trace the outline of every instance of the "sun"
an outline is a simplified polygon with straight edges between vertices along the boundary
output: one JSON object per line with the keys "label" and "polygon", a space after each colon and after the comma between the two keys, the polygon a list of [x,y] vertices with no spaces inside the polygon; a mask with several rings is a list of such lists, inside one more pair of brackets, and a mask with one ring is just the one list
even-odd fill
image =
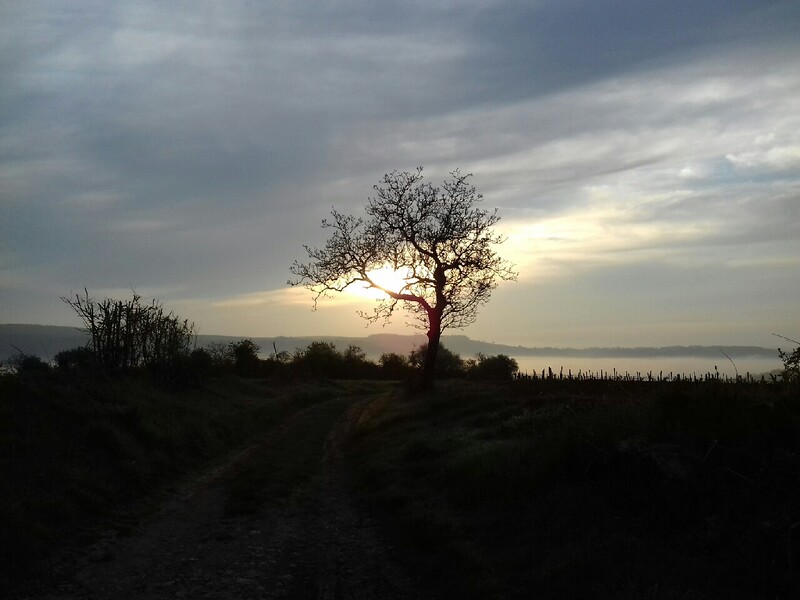
{"label": "sun", "polygon": [[[394,292],[400,292],[403,287],[408,284],[408,278],[410,275],[407,270],[403,271],[397,271],[388,265],[378,269],[374,269],[368,273],[371,280],[377,285]],[[351,292],[363,297],[378,299],[383,299],[387,297],[385,292],[376,288],[370,287],[365,283],[359,283],[348,288]]]}

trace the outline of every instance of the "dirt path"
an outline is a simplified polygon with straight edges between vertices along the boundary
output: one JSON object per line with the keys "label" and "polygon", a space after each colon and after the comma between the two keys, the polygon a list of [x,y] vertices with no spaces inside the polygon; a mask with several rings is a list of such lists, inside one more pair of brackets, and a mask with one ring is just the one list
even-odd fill
{"label": "dirt path", "polygon": [[[354,600],[423,598],[415,582],[390,558],[390,550],[369,518],[360,513],[348,490],[341,450],[360,402],[344,402],[339,399],[320,403],[294,414],[245,450],[168,498],[158,513],[141,523],[131,536],[123,538],[107,537],[74,559],[58,566],[55,588],[28,596],[32,599],[160,599],[164,598]],[[321,438],[318,456],[300,491],[284,502],[265,502],[252,514],[236,516],[225,510],[232,480],[256,461],[284,451],[313,425],[327,427],[327,434]]]}

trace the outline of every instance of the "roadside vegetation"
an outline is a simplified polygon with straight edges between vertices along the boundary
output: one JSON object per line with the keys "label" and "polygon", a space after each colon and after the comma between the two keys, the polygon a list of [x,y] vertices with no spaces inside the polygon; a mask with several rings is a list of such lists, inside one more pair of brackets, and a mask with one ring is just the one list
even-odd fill
{"label": "roadside vegetation", "polygon": [[148,508],[141,502],[194,472],[204,469],[291,413],[331,396],[325,386],[286,385],[278,388],[272,384],[230,376],[209,381],[201,388],[177,391],[156,387],[148,379],[63,379],[57,373],[28,372],[0,377],[0,477],[4,483],[0,499],[0,528],[3,532],[3,543],[0,547],[0,581],[11,581],[26,576],[28,568],[60,547],[88,544],[102,529],[111,528],[125,536],[136,523],[137,513]]}
{"label": "roadside vegetation", "polygon": [[[254,511],[260,503],[290,495],[320,460],[323,444],[332,424],[355,398],[395,384],[374,382],[406,380],[413,375],[419,352],[406,357],[389,353],[376,362],[368,360],[360,348],[353,346],[340,350],[330,343],[316,342],[291,354],[276,352],[262,359],[259,347],[248,339],[202,348],[192,346],[193,325],[166,311],[156,302],[144,303],[136,293],[131,300],[92,299],[87,292],[67,301],[81,317],[92,337],[89,345],[59,352],[51,363],[20,352],[0,367],[0,527],[4,537],[0,552],[0,582],[11,582],[26,577],[30,567],[63,547],[82,547],[108,527],[122,536],[132,531],[140,512],[167,487],[210,466],[296,414],[309,410],[303,430],[287,429],[271,452],[255,459],[232,480],[228,511],[238,514]],[[446,350],[439,354],[448,373],[464,377],[480,366],[490,376],[496,376],[487,358],[466,362]],[[364,381],[361,387],[343,380]]]}
{"label": "roadside vegetation", "polygon": [[[226,509],[231,515],[247,515],[266,503],[290,501],[317,471],[331,427],[348,414],[350,437],[344,447],[353,491],[361,507],[381,523],[400,560],[442,598],[620,598],[624,599],[791,598],[800,596],[800,385],[796,372],[800,349],[781,353],[783,376],[767,380],[704,378],[584,378],[554,375],[530,379],[516,378],[516,363],[505,355],[464,359],[442,347],[437,354],[437,389],[423,392],[408,383],[424,362],[424,347],[404,356],[388,353],[373,363],[355,345],[342,350],[321,341],[290,354],[276,351],[265,359],[251,339],[197,349],[187,342],[191,327],[153,302],[144,314],[177,334],[157,361],[138,345],[147,335],[103,335],[102,321],[92,321],[103,344],[61,352],[52,363],[19,353],[0,372],[0,519],[0,582],[12,584],[59,549],[86,545],[103,529],[131,535],[140,516],[157,505],[159,493],[269,435],[269,451],[254,453],[230,479]],[[107,302],[115,332],[134,331],[124,323],[141,305],[137,297],[132,304]],[[91,314],[98,315],[87,294],[78,301]]]}
{"label": "roadside vegetation", "polygon": [[351,466],[357,474],[359,497],[381,515],[410,568],[425,575],[443,598],[794,598],[798,592],[798,548],[800,541],[800,390],[793,382],[773,383],[705,381],[592,381],[541,379],[500,384],[449,382],[432,395],[377,400],[363,409],[351,447]]}

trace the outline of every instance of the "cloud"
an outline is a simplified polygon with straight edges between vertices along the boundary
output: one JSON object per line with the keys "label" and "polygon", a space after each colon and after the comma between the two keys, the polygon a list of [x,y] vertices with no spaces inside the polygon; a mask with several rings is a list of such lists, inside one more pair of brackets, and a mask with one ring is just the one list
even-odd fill
{"label": "cloud", "polygon": [[232,308],[277,305],[295,305],[299,304],[310,305],[309,292],[303,288],[287,288],[283,289],[247,293],[210,302],[211,306],[221,308]]}
{"label": "cloud", "polygon": [[681,168],[678,172],[678,178],[689,180],[701,180],[706,178],[711,174],[711,170],[705,165],[688,165]]}
{"label": "cloud", "polygon": [[[797,179],[753,182],[730,173],[729,150],[758,138],[765,153],[778,138],[762,132],[777,128],[786,132],[800,128],[794,100],[800,92],[800,77],[784,68],[766,68],[770,64],[786,64],[785,49],[776,54],[732,57],[712,55],[692,63],[655,68],[561,92],[554,96],[506,105],[488,105],[438,119],[370,126],[336,142],[343,154],[342,169],[387,162],[389,155],[404,157],[409,164],[417,156],[427,156],[433,164],[433,182],[455,163],[476,174],[475,181],[490,205],[501,206],[501,226],[510,239],[506,248],[521,266],[522,278],[572,274],[567,265],[630,264],[654,259],[706,263],[756,252],[786,253],[790,248],[752,246],[768,238],[789,240],[799,227],[795,209]],[[758,106],[765,88],[772,89],[771,111],[742,112],[742,107]]]}
{"label": "cloud", "polygon": [[[799,184],[800,76],[795,68],[800,7],[793,1],[754,4],[744,0],[634,3],[565,1],[389,4],[363,1],[307,6],[301,3],[199,2],[188,5],[155,2],[79,3],[46,0],[5,5],[0,23],[0,267],[4,278],[38,296],[35,302],[21,292],[3,303],[5,312],[35,320],[35,312],[69,288],[124,289],[129,285],[162,292],[218,325],[246,329],[246,322],[307,327],[310,298],[281,292],[292,260],[305,257],[301,244],[325,243],[319,223],[332,209],[359,212],[382,173],[424,165],[427,178],[437,183],[454,167],[470,172],[488,207],[498,206],[509,241],[502,249],[521,265],[520,291],[531,281],[574,283],[573,274],[656,265],[718,265],[728,273],[738,264],[788,265],[780,260],[800,254]],[[302,317],[268,318],[277,307],[303,309]],[[340,297],[325,316],[354,308]],[[488,323],[500,318],[491,303],[485,310]],[[519,302],[531,302],[529,291],[519,292]]]}
{"label": "cloud", "polygon": [[800,145],[795,146],[790,146],[774,147],[764,150],[727,154],[726,159],[730,161],[735,167],[746,170],[751,169],[762,169],[775,172],[800,170]]}

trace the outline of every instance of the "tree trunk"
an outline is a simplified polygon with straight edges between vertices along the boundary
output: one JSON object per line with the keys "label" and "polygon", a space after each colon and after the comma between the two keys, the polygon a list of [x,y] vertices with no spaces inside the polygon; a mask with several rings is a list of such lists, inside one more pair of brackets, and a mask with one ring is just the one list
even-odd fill
{"label": "tree trunk", "polygon": [[428,339],[428,343],[423,365],[421,381],[421,386],[423,390],[429,390],[433,388],[435,376],[436,361],[438,354],[440,344],[441,330],[439,318],[431,318],[430,328],[427,334]]}
{"label": "tree trunk", "polygon": [[442,316],[447,303],[444,293],[446,278],[443,267],[438,263],[434,273],[436,296],[436,306],[426,308],[429,323],[428,344],[424,361],[421,384],[422,390],[431,390],[434,385],[436,362],[439,350],[442,327]]}

